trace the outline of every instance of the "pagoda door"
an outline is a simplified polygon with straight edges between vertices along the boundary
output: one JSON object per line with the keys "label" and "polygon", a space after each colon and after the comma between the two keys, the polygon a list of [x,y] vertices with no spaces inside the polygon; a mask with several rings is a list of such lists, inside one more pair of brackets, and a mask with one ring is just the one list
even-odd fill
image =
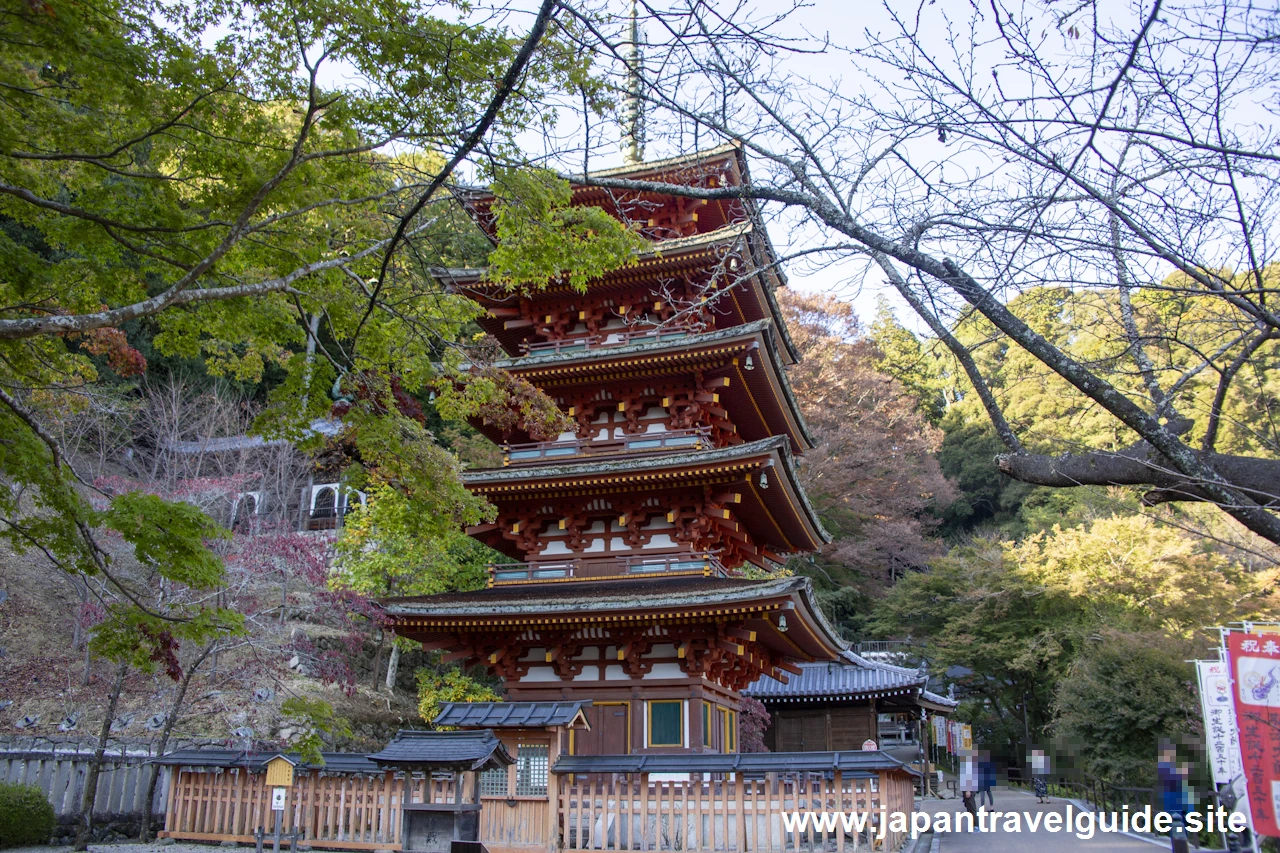
{"label": "pagoda door", "polygon": [[629,704],[599,702],[583,710],[590,726],[590,731],[578,730],[574,732],[574,754],[581,755],[614,754],[625,754],[629,752]]}

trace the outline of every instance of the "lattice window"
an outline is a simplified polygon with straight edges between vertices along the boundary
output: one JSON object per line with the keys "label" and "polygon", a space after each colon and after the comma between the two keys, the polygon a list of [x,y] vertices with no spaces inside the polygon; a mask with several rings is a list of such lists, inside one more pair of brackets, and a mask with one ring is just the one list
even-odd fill
{"label": "lattice window", "polygon": [[679,747],[683,746],[683,704],[681,700],[652,700],[648,702],[649,718],[648,746],[670,746]]}
{"label": "lattice window", "polygon": [[517,749],[517,773],[516,796],[546,796],[548,791],[549,746],[545,744],[528,744],[520,743]]}
{"label": "lattice window", "polygon": [[508,772],[506,768],[496,768],[483,771],[480,776],[480,792],[482,797],[506,797],[508,793]]}

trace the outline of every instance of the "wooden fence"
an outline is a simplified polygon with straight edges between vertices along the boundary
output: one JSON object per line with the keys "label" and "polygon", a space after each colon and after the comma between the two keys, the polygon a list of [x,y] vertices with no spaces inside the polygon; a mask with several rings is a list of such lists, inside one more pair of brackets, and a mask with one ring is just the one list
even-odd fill
{"label": "wooden fence", "polygon": [[[838,773],[795,776],[772,774],[757,780],[672,781],[640,774],[549,775],[551,797],[482,797],[480,840],[495,853],[532,853],[536,851],[683,851],[687,853],[787,853],[897,849],[905,836],[891,831],[877,839],[885,812],[912,812],[913,802],[912,778],[903,771],[845,778]],[[282,816],[284,834],[297,829],[304,843],[314,848],[400,850],[401,806],[404,795],[403,773],[356,774],[299,773]],[[265,775],[240,768],[214,770],[175,768],[163,835],[186,840],[252,842],[258,826],[270,832],[274,827]],[[866,814],[868,830],[859,835],[835,831],[787,832],[782,814],[808,810]],[[413,778],[410,802],[452,803],[452,780]]]}
{"label": "wooden fence", "polygon": [[[312,847],[364,850],[400,848],[401,809],[404,793],[404,775],[390,772],[376,775],[311,772],[297,775],[282,814],[284,835],[299,830],[299,837]],[[275,825],[271,805],[271,792],[264,773],[250,773],[245,767],[215,770],[174,768],[173,795],[166,806],[164,835],[185,840],[253,842],[258,827],[272,833]],[[452,780],[413,778],[410,802],[452,803],[453,787]],[[429,785],[430,800],[423,799]]]}
{"label": "wooden fence", "polygon": [[[83,752],[45,751],[25,751],[0,751],[0,780],[14,783],[35,785],[41,788],[59,816],[76,816],[81,810],[84,784],[92,756]],[[145,808],[146,791],[150,772],[157,771],[162,774],[151,807],[151,815],[162,815],[167,797],[164,769],[148,764],[151,756],[116,753],[106,755],[101,769],[93,810],[95,817],[143,816]]]}
{"label": "wooden fence", "polygon": [[[914,802],[913,783],[906,773],[882,773],[871,777],[845,778],[838,770],[831,774],[804,774],[790,778],[772,772],[763,779],[704,781],[653,781],[645,774],[601,776],[578,781],[560,780],[558,807],[564,850],[663,851],[763,853],[896,849],[905,838],[905,833],[888,831],[879,839],[884,812],[901,811],[910,815]],[[789,832],[783,814],[808,811],[866,815],[863,832],[847,834],[841,830]]]}

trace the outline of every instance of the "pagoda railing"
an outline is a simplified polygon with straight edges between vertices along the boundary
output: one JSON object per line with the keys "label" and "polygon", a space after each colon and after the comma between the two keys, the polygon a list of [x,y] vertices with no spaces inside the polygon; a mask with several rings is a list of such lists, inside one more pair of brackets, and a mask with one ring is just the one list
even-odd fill
{"label": "pagoda railing", "polygon": [[533,463],[555,459],[648,452],[673,449],[687,449],[696,450],[712,447],[710,431],[707,427],[699,427],[633,435],[618,439],[604,440],[574,439],[562,441],[550,441],[502,445],[504,465]]}
{"label": "pagoda railing", "polygon": [[577,558],[564,561],[549,561],[494,563],[488,565],[488,585],[521,584],[618,577],[658,576],[676,574],[699,574],[705,576],[727,577],[729,573],[714,552],[696,553],[678,553],[647,555],[631,555],[599,559]]}
{"label": "pagoda railing", "polygon": [[521,343],[521,349],[526,354],[539,354],[573,352],[606,346],[615,346],[648,340],[666,340],[697,333],[701,329],[690,325],[680,325],[637,331],[619,331],[578,337]]}

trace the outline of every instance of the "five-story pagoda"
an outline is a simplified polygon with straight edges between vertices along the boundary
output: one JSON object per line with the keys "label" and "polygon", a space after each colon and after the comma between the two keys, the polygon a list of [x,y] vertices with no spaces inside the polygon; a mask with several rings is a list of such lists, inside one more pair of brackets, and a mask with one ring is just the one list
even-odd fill
{"label": "five-story pagoda", "polygon": [[[467,531],[511,560],[490,567],[488,587],[482,591],[396,599],[385,605],[396,632],[468,665],[484,665],[503,679],[510,700],[592,700],[584,712],[591,727],[574,732],[572,752],[736,752],[739,691],[765,674],[784,681],[800,662],[834,659],[843,645],[820,614],[807,578],[768,576],[787,556],[818,548],[827,538],[797,479],[794,459],[813,446],[784,372],[797,358],[772,292],[784,282],[758,215],[747,201],[705,202],[652,193],[620,194],[581,185],[573,191],[573,204],[594,205],[638,226],[653,245],[634,265],[603,276],[582,292],[563,286],[518,295],[485,283],[483,271],[449,271],[448,285],[478,300],[488,311],[481,323],[512,356],[499,366],[543,389],[577,425],[550,441],[477,422],[478,429],[503,448],[504,467],[465,474],[466,485],[497,507],[497,519]],[[744,181],[746,164],[739,147],[728,146],[694,156],[625,167],[604,174],[696,186],[736,185]],[[482,227],[489,226],[488,199],[480,197],[471,208]]]}

